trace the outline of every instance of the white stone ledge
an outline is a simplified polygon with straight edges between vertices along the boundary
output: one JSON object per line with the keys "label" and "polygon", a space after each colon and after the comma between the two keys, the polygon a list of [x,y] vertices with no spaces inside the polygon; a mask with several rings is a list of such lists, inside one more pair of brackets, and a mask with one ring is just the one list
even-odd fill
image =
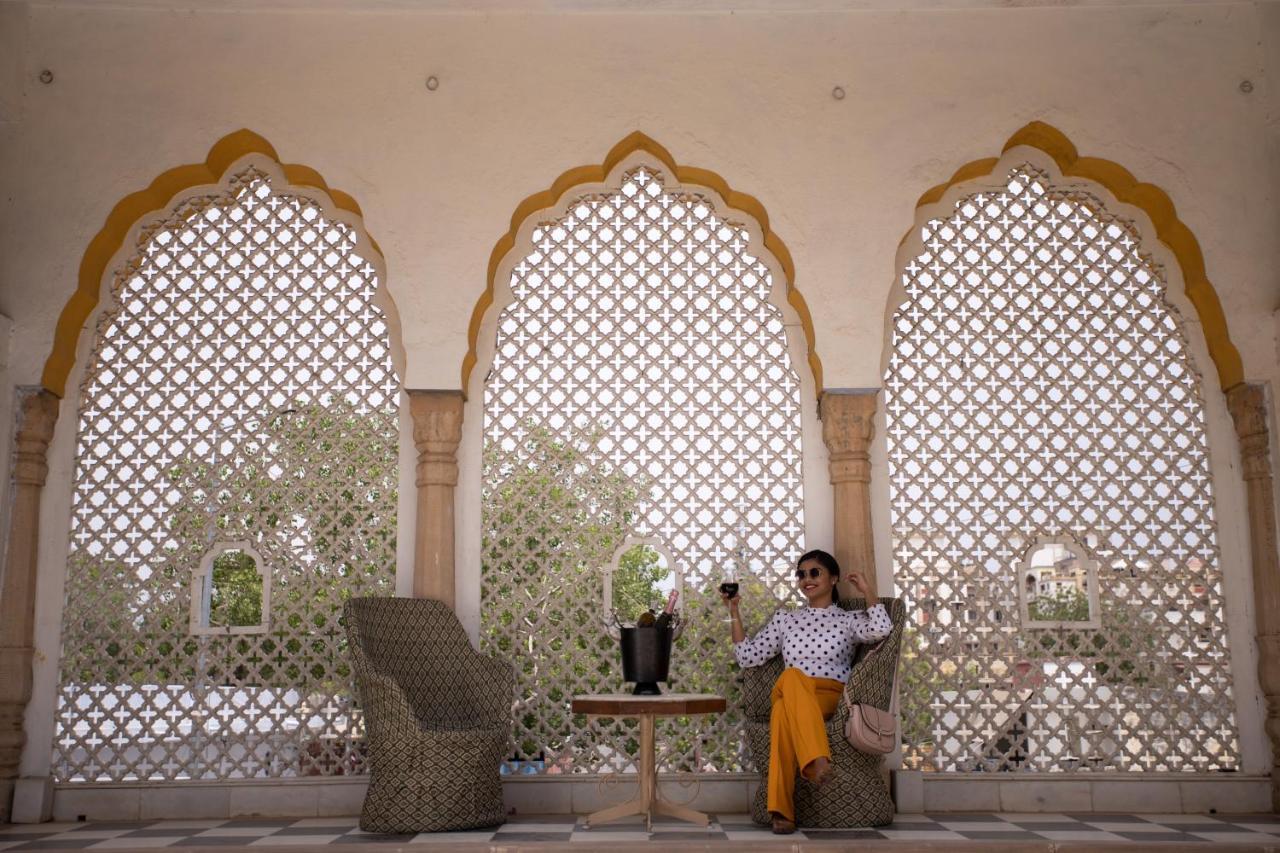
{"label": "white stone ledge", "polygon": [[[919,773],[922,803],[899,802],[899,811],[953,812],[1100,812],[1245,814],[1271,812],[1271,782],[1269,776],[1236,774],[1165,774],[1113,773],[1092,775],[969,773]],[[916,772],[896,771],[899,791],[910,792],[916,780],[901,779]]]}
{"label": "white stone ledge", "polygon": [[[1087,777],[1056,774],[953,774],[894,771],[894,788],[900,812],[1022,812],[1269,813],[1270,777],[1235,774],[1189,775],[1109,774]],[[367,782],[363,779],[321,778],[312,779],[211,781],[167,783],[69,783],[54,786],[52,814],[55,820],[118,820],[342,816],[359,814]],[[518,814],[585,814],[633,795],[635,779],[623,774],[615,779],[591,776],[504,778],[504,797],[508,811]],[[710,813],[746,813],[759,779],[753,774],[719,774],[712,776],[659,776],[664,797]]]}
{"label": "white stone ledge", "polygon": [[[194,781],[166,783],[67,783],[54,786],[52,812],[54,820],[98,820],[197,819],[255,817],[321,817],[359,814],[367,784],[366,779],[318,778],[278,780]],[[632,774],[615,777],[577,776],[516,777],[503,780],[505,806],[510,814],[585,814],[634,796],[636,781]],[[755,774],[722,774],[701,776],[660,774],[659,783],[664,797],[702,811],[746,813],[759,779]]]}

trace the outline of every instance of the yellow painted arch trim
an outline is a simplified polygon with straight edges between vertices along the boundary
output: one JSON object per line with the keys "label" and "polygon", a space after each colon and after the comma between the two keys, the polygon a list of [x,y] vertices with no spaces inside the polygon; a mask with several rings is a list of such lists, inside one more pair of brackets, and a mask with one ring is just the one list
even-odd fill
{"label": "yellow painted arch trim", "polygon": [[[1005,144],[1002,153],[1019,146],[1033,147],[1049,155],[1056,163],[1063,176],[1084,178],[1105,187],[1118,201],[1142,209],[1150,219],[1159,240],[1171,250],[1181,268],[1186,295],[1199,316],[1210,355],[1215,364],[1221,388],[1225,391],[1244,381],[1242,358],[1232,341],[1219,297],[1207,275],[1202,250],[1190,228],[1180,220],[1168,194],[1153,184],[1139,182],[1127,169],[1112,161],[1100,158],[1080,157],[1074,144],[1060,131],[1047,123],[1034,121],[1014,133]],[[999,161],[994,157],[971,162],[959,168],[950,180],[925,192],[917,203],[917,208],[936,203],[953,187],[964,182],[989,176]]]}
{"label": "yellow painted arch trim", "polygon": [[197,186],[218,184],[232,164],[249,154],[261,154],[278,164],[291,185],[319,190],[327,195],[337,208],[362,217],[361,210],[353,198],[344,192],[330,188],[318,172],[308,166],[281,163],[275,149],[266,139],[244,128],[224,137],[214,144],[203,163],[178,166],[161,174],[145,189],[126,196],[110,212],[103,227],[90,242],[80,264],[77,288],[64,306],[56,325],[52,349],[43,369],[42,386],[59,398],[64,396],[67,379],[74,365],[81,331],[99,302],[105,275],[134,225],[148,214],[167,208],[180,193]]}
{"label": "yellow painted arch trim", "polygon": [[787,245],[770,228],[768,215],[762,203],[753,196],[732,189],[723,177],[707,169],[678,165],[666,148],[637,130],[624,138],[611,149],[601,164],[581,166],[567,170],[552,182],[548,189],[529,196],[519,203],[511,217],[509,230],[498,239],[490,255],[485,289],[474,306],[468,332],[468,350],[462,363],[461,378],[463,394],[467,393],[470,376],[478,360],[477,349],[481,324],[494,299],[496,275],[504,259],[513,248],[521,225],[537,211],[554,207],[565,194],[577,186],[602,183],[619,163],[636,152],[643,152],[665,165],[681,184],[699,186],[715,191],[731,209],[750,215],[759,224],[765,247],[777,261],[785,279],[787,301],[797,313],[806,339],[807,360],[813,375],[817,396],[822,394],[822,364],[815,347],[815,336],[811,315],[804,297],[795,287],[795,265]]}

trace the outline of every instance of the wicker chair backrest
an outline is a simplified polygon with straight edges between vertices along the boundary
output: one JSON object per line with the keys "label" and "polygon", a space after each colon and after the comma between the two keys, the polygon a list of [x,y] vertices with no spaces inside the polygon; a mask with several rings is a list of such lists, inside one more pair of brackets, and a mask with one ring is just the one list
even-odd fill
{"label": "wicker chair backrest", "polygon": [[477,708],[473,700],[482,679],[481,666],[486,659],[474,650],[454,612],[446,604],[430,599],[380,597],[349,599],[344,608],[352,649],[352,658],[357,670],[366,667],[395,680],[404,692],[417,717],[425,722],[454,727],[474,726]]}
{"label": "wicker chair backrest", "polygon": [[[869,703],[881,709],[887,709],[891,701],[895,671],[898,666],[903,632],[906,620],[905,602],[899,598],[884,597],[879,600],[885,605],[893,625],[890,635],[878,644],[859,644],[855,646],[853,671],[850,677],[850,692],[852,701]],[[865,601],[860,598],[840,601],[840,606],[847,610],[865,609]],[[878,650],[871,660],[865,660],[874,648]]]}

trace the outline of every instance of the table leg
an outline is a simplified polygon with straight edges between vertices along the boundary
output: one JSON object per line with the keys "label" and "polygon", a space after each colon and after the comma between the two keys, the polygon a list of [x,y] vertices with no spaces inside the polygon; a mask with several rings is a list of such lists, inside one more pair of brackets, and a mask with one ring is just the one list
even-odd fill
{"label": "table leg", "polygon": [[600,810],[589,815],[584,822],[584,827],[590,829],[594,825],[601,824],[619,818],[644,813],[639,797],[626,802]]}
{"label": "table leg", "polygon": [[645,815],[647,831],[651,831],[653,814],[663,814],[703,826],[710,824],[706,814],[661,799],[657,784],[656,763],[655,723],[653,714],[640,714],[639,791],[634,799],[593,813],[586,818],[585,827],[589,829],[593,825],[635,814]]}
{"label": "table leg", "polygon": [[640,720],[640,784],[641,812],[646,816],[646,829],[651,831],[653,809],[656,798],[656,766],[654,720],[653,714],[643,714]]}
{"label": "table leg", "polygon": [[663,814],[706,827],[709,823],[708,815],[691,809],[684,806],[675,804],[665,800],[657,799],[654,805],[654,811],[659,814]]}
{"label": "table leg", "polygon": [[646,819],[646,828],[651,830],[653,809],[656,791],[654,720],[653,714],[640,714],[640,748],[638,774],[639,789],[635,798],[626,802],[600,810],[589,815],[584,824],[588,829],[594,824],[600,824],[619,818],[636,814],[644,815]]}
{"label": "table leg", "polygon": [[677,804],[663,800],[657,785],[656,764],[656,746],[654,732],[654,719],[652,715],[644,715],[641,720],[641,785],[645,802],[642,808],[646,816],[647,825],[651,831],[653,814],[663,814],[704,826],[708,825],[709,819],[707,815]]}

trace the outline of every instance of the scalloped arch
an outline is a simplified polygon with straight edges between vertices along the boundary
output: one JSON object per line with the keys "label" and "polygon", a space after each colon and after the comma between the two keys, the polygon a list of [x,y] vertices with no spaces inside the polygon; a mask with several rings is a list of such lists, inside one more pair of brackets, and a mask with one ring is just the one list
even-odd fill
{"label": "scalloped arch", "polygon": [[[1159,240],[1171,250],[1182,271],[1186,295],[1199,316],[1209,352],[1217,371],[1221,388],[1226,391],[1244,381],[1242,358],[1231,339],[1219,297],[1206,272],[1203,254],[1198,241],[1188,226],[1181,221],[1168,194],[1158,186],[1141,182],[1121,165],[1106,159],[1080,156],[1075,146],[1063,132],[1045,122],[1033,121],[1014,133],[1003,146],[1002,154],[1018,146],[1033,147],[1051,156],[1063,176],[1084,178],[1105,187],[1117,200],[1143,210],[1150,219]],[[917,202],[917,210],[938,201],[954,186],[972,180],[990,176],[1000,158],[985,158],[962,165],[948,181],[925,192]]]}
{"label": "scalloped arch", "polygon": [[661,162],[682,184],[700,186],[716,192],[729,207],[752,217],[760,227],[765,248],[772,253],[785,277],[787,300],[799,317],[805,338],[807,360],[813,376],[817,396],[821,398],[823,390],[821,361],[816,351],[814,330],[811,315],[804,297],[795,286],[795,266],[787,245],[770,229],[768,213],[761,202],[753,196],[732,189],[725,179],[713,171],[696,167],[678,165],[667,149],[640,131],[635,131],[616,144],[608,153],[601,164],[580,166],[567,170],[554,180],[548,189],[532,194],[519,203],[512,215],[509,230],[498,239],[491,253],[486,276],[486,287],[473,308],[468,333],[468,349],[463,361],[461,372],[462,392],[467,395],[470,376],[477,362],[479,334],[485,314],[494,302],[495,278],[503,260],[514,247],[521,224],[538,211],[554,207],[564,195],[576,186],[602,183],[618,163],[637,152],[643,152]]}
{"label": "scalloped arch", "polygon": [[[281,169],[290,185],[322,192],[336,208],[362,218],[360,207],[350,195],[329,187],[319,172],[305,165],[282,163],[274,147],[263,137],[247,129],[241,129],[225,136],[213,145],[203,163],[182,165],[168,170],[156,177],[147,188],[128,195],[115,205],[102,228],[88,244],[80,264],[77,288],[64,306],[56,325],[53,344],[42,373],[42,387],[60,398],[64,396],[67,379],[74,365],[82,330],[100,300],[104,277],[135,224],[145,216],[168,207],[179,194],[194,187],[219,184],[232,164],[249,154],[259,154],[275,162]],[[366,233],[375,251],[382,253],[373,238]]]}

